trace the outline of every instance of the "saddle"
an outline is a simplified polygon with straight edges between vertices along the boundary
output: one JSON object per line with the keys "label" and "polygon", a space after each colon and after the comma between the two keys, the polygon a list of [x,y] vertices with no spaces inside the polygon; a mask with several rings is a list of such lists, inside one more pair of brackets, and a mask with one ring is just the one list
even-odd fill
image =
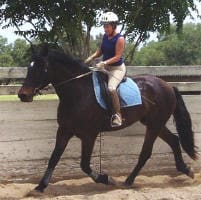
{"label": "saddle", "polygon": [[[141,96],[140,91],[137,85],[131,78],[127,77],[125,77],[122,81],[117,88],[117,92],[119,96],[120,104],[121,108],[124,107],[128,107],[142,104]],[[112,113],[112,106],[110,97],[107,84],[108,80],[108,76],[102,72],[98,72],[96,71],[92,73],[92,78],[94,89],[94,91],[97,102],[103,109],[108,110],[109,113]]]}
{"label": "saddle", "polygon": [[[98,71],[97,74],[98,81],[100,86],[101,96],[102,94],[103,99],[105,102],[106,108],[108,111],[109,115],[113,114],[112,113],[112,105],[111,96],[109,95],[108,84],[108,76],[104,73],[100,71]],[[124,77],[120,83],[121,84],[123,82],[125,82],[127,77],[125,75]],[[119,87],[118,85],[117,89]]]}

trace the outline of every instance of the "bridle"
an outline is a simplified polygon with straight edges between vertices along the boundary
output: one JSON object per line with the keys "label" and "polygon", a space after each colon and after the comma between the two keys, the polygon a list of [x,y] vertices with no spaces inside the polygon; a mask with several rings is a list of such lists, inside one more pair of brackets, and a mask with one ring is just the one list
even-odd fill
{"label": "bridle", "polygon": [[[35,95],[39,95],[37,94],[41,95],[42,94],[41,90],[47,90],[44,88],[46,84],[47,85],[48,85],[47,76],[47,64],[48,64],[45,60],[45,65],[44,70],[41,70],[40,74],[40,78],[39,78],[35,80],[30,79],[32,80],[26,79],[23,85],[25,87],[30,87],[34,88],[33,94]],[[29,71],[28,72],[29,74]]]}
{"label": "bridle", "polygon": [[[47,59],[43,59],[44,65],[43,69],[41,70],[39,75],[37,76],[41,77],[35,80],[26,78],[26,79],[23,85],[25,87],[30,87],[34,89],[33,91],[33,95],[40,95],[43,93],[40,91],[44,90],[48,90],[49,89],[44,86],[47,86],[50,81],[49,81],[47,77],[48,77],[48,66],[49,64]],[[74,80],[79,79],[83,77],[87,76],[93,73],[93,71],[91,70],[84,73],[80,74],[76,76],[60,82],[56,84],[51,84],[56,88],[60,86],[68,83]],[[73,74],[72,74],[73,76],[75,75]],[[29,66],[32,67],[34,66]],[[29,75],[29,70],[28,73]],[[34,64],[34,61],[33,62]]]}
{"label": "bridle", "polygon": [[[93,73],[93,72],[91,69],[90,71],[76,76],[67,80],[62,81],[54,85],[55,89],[56,88],[60,86],[68,83],[74,80],[79,79],[83,77],[87,76]],[[43,77],[40,82],[40,85],[39,86],[35,88],[34,93],[35,95],[39,94],[40,95],[42,94],[41,90],[48,90],[44,88],[41,87],[43,86],[45,81],[44,76]],[[45,68],[47,71],[48,62],[46,62],[46,68]],[[39,82],[38,80],[35,82]]]}

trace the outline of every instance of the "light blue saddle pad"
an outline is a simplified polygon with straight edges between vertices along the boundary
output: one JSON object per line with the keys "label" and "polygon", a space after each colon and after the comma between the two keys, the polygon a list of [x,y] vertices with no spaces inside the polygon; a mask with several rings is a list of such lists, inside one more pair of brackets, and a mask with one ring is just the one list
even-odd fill
{"label": "light blue saddle pad", "polygon": [[[120,103],[121,107],[128,107],[142,104],[141,96],[140,91],[137,85],[131,78],[127,77],[125,82],[122,82],[119,86],[117,90],[117,91],[119,95]],[[105,103],[104,99],[101,94],[101,89],[99,83],[98,76],[97,78],[98,73],[97,72],[93,72],[92,78],[93,80],[95,94],[97,101],[102,108],[107,109],[106,103]]]}

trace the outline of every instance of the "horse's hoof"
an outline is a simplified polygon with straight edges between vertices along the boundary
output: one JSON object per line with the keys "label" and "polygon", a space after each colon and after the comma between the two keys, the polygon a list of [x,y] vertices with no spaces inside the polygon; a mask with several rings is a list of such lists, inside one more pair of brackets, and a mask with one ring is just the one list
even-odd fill
{"label": "horse's hoof", "polygon": [[190,168],[189,171],[188,176],[193,179],[194,179],[194,172],[192,168]]}
{"label": "horse's hoof", "polygon": [[126,188],[128,188],[126,189],[132,188],[132,183],[131,185],[125,182],[121,185]]}
{"label": "horse's hoof", "polygon": [[33,190],[32,190],[26,194],[26,197],[41,197],[43,193],[39,190],[36,190],[36,188]]}
{"label": "horse's hoof", "polygon": [[130,188],[132,186],[133,182],[132,180],[131,182],[131,180],[127,178],[123,185],[125,187]]}
{"label": "horse's hoof", "polygon": [[108,185],[108,179],[109,179],[107,174],[99,174],[98,178],[96,179],[95,180],[96,183],[100,183]]}
{"label": "horse's hoof", "polygon": [[116,181],[112,178],[113,177],[108,176],[108,185],[117,185]]}
{"label": "horse's hoof", "polygon": [[37,188],[36,186],[34,190],[38,192],[43,193],[44,192],[44,188],[41,188],[38,184]]}

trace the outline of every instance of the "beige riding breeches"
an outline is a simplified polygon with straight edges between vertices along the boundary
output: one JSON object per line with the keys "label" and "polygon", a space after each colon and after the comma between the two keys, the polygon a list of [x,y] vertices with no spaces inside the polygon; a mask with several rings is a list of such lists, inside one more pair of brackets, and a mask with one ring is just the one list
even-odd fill
{"label": "beige riding breeches", "polygon": [[106,71],[107,69],[108,79],[108,90],[111,91],[117,90],[116,89],[126,74],[126,67],[124,63],[120,64],[122,65],[116,66],[105,66]]}

